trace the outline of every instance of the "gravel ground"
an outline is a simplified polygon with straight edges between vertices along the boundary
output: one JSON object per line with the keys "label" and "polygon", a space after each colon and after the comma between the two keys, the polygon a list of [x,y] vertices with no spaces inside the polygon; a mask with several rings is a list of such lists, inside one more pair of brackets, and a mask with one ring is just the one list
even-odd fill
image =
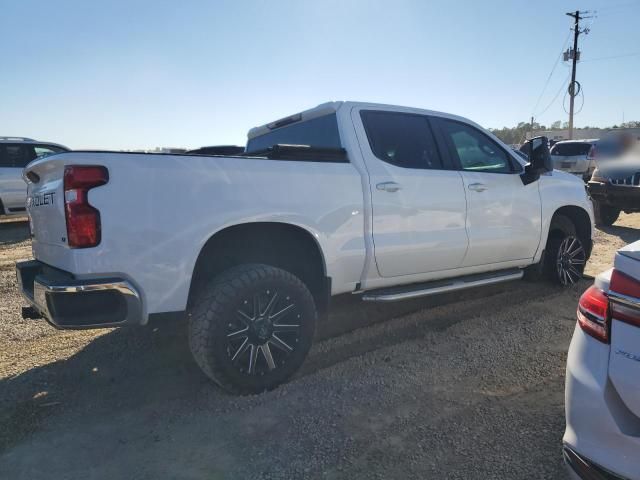
{"label": "gravel ground", "polygon": [[[153,328],[60,333],[42,322],[20,320],[18,299],[12,263],[31,254],[26,223],[6,222],[0,224],[0,478],[24,479],[201,478],[421,478],[564,478],[560,445],[564,427],[563,386],[566,352],[575,324],[575,305],[588,280],[568,290],[522,282],[463,293],[464,301],[453,302],[454,296],[389,306],[362,305],[351,296],[337,299],[335,313],[320,329],[318,340],[298,377],[276,391],[249,397],[231,397],[208,383],[189,356],[182,325],[160,325]],[[616,226],[597,232],[595,251],[586,273],[594,274],[610,265],[615,249],[640,237],[640,215],[622,215]]]}

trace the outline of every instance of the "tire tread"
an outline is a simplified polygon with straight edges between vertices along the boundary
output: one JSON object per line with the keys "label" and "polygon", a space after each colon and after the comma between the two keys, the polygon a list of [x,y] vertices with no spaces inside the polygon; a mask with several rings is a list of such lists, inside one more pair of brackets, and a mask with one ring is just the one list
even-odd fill
{"label": "tire tread", "polygon": [[256,393],[252,390],[244,388],[231,381],[210,352],[214,347],[213,342],[216,324],[224,315],[225,310],[241,290],[250,289],[255,282],[270,278],[284,280],[292,283],[306,292],[309,300],[313,303],[313,298],[304,283],[292,274],[279,268],[261,264],[245,264],[230,269],[206,282],[196,295],[188,323],[188,336],[189,346],[195,361],[207,376],[224,389],[238,394]]}

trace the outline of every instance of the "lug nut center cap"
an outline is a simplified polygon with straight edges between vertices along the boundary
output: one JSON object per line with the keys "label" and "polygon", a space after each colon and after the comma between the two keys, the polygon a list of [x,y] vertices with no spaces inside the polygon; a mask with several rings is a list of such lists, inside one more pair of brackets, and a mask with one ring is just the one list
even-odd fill
{"label": "lug nut center cap", "polygon": [[263,317],[259,317],[254,323],[254,331],[257,336],[262,340],[268,339],[271,335],[270,329],[271,331],[270,325],[267,319]]}

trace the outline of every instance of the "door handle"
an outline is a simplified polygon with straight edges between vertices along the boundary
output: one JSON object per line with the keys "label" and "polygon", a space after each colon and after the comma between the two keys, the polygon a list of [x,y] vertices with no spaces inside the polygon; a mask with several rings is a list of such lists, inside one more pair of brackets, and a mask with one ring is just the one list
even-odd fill
{"label": "door handle", "polygon": [[378,183],[376,186],[377,190],[379,190],[389,192],[395,192],[401,189],[401,186],[395,182],[381,182],[383,183]]}
{"label": "door handle", "polygon": [[480,192],[487,190],[487,186],[481,183],[473,183],[468,185],[468,189],[473,191]]}

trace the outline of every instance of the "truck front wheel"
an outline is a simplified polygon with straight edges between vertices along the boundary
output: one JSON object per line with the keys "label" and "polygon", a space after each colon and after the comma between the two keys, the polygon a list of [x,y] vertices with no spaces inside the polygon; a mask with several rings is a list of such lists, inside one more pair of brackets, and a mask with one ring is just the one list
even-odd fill
{"label": "truck front wheel", "polygon": [[587,253],[583,241],[577,233],[575,226],[570,219],[562,215],[557,215],[553,218],[543,256],[540,262],[525,268],[525,279],[532,281],[537,281],[545,279],[564,286],[569,286],[577,282],[582,278],[587,258]]}
{"label": "truck front wheel", "polygon": [[211,280],[204,288],[199,289],[189,313],[188,332],[190,348],[196,362],[208,377],[227,390],[241,394],[253,394],[272,389],[289,379],[301,366],[311,346],[315,330],[317,314],[313,298],[307,287],[296,277],[285,270],[262,264],[250,264],[232,268]]}
{"label": "truck front wheel", "polygon": [[575,224],[568,218],[562,215],[558,215],[553,218],[545,251],[544,268],[547,278],[566,287],[578,282],[582,278],[587,259],[587,253],[582,240],[576,231]]}

